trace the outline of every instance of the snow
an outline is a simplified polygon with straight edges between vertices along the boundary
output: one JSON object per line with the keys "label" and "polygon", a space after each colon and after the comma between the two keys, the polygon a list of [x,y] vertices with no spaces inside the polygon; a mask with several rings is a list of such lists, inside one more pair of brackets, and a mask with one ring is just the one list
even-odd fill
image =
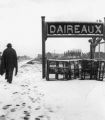
{"label": "snow", "polygon": [[105,120],[105,81],[87,80],[80,80],[58,81],[47,81],[44,79],[42,79],[41,64],[40,64],[36,62],[33,64],[27,64],[26,65],[27,61],[23,61],[25,62],[19,63],[19,70],[18,75],[13,77],[13,83],[11,84],[7,83],[3,76],[0,76],[0,120]]}

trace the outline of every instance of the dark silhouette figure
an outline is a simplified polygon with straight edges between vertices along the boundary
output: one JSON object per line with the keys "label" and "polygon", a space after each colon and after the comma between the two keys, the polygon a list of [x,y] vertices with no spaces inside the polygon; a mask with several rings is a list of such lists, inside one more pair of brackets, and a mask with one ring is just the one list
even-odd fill
{"label": "dark silhouette figure", "polygon": [[12,83],[13,73],[15,67],[15,75],[17,75],[18,69],[17,56],[16,52],[12,47],[11,43],[10,43],[6,45],[8,46],[7,47],[3,52],[1,59],[1,65],[2,73],[5,72],[5,79],[7,79],[7,82]]}

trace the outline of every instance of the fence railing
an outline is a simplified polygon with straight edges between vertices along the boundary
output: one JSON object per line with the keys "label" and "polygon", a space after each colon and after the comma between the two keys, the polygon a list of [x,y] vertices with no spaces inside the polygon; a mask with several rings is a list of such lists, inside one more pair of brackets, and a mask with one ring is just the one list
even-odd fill
{"label": "fence railing", "polygon": [[46,78],[46,80],[64,80],[79,79],[83,80],[86,79],[103,80],[105,71],[105,61],[99,60],[88,59],[84,60],[79,59],[77,60],[58,60],[48,59],[47,62]]}

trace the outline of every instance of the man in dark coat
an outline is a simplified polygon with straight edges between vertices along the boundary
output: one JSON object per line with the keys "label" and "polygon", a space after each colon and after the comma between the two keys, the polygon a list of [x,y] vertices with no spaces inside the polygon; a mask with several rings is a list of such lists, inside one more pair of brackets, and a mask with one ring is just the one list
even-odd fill
{"label": "man in dark coat", "polygon": [[5,79],[7,79],[7,82],[12,83],[13,73],[15,67],[15,75],[17,75],[18,69],[17,55],[16,52],[12,47],[11,43],[10,43],[6,45],[8,46],[7,47],[3,52],[1,60],[2,62],[1,63],[3,67],[2,69],[6,70],[5,71]]}

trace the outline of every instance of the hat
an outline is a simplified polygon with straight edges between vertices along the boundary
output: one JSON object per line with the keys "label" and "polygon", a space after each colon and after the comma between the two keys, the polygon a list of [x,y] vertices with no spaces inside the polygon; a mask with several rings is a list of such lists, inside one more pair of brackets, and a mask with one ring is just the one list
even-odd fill
{"label": "hat", "polygon": [[9,43],[8,42],[7,47],[12,47],[12,45],[13,44]]}

